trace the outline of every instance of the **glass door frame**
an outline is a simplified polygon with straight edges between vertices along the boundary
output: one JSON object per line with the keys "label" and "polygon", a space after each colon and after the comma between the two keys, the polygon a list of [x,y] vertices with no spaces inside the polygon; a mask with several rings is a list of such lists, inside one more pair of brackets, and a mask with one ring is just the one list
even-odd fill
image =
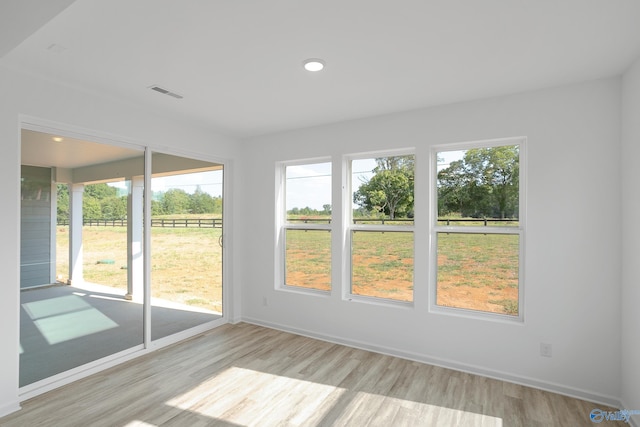
{"label": "glass door frame", "polygon": [[[230,176],[230,160],[222,158],[214,158],[201,153],[156,149],[151,146],[127,141],[121,137],[115,138],[111,135],[92,131],[86,129],[29,116],[20,115],[20,129],[28,130],[137,150],[144,152],[143,259],[143,343],[131,348],[99,359],[22,387],[18,387],[19,400],[24,401],[41,394],[159,349],[215,328],[229,322],[229,314],[232,306],[229,277],[229,248],[226,230],[230,229],[230,222],[224,220],[230,217],[230,185],[228,177]],[[170,154],[220,164],[223,169],[223,200],[222,213],[223,219],[222,240],[222,317],[155,341],[151,341],[151,232],[151,199],[152,153]],[[21,147],[23,142],[19,139]],[[19,174],[21,168],[17,167]]]}

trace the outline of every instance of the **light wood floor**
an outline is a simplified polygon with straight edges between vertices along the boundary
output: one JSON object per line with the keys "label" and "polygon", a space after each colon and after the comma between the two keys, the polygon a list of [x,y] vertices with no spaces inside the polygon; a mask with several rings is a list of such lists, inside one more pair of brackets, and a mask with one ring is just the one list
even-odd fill
{"label": "light wood floor", "polygon": [[[508,383],[334,344],[247,324],[224,326],[184,342],[137,359],[22,403],[23,410],[0,419],[1,426],[187,426],[383,426],[387,427],[408,426],[590,426],[589,412],[600,405]],[[602,422],[599,426],[623,424]]]}

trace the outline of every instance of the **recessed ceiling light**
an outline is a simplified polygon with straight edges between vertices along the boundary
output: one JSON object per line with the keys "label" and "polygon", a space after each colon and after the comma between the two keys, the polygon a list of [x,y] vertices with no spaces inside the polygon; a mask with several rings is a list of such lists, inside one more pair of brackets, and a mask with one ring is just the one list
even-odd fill
{"label": "recessed ceiling light", "polygon": [[305,60],[303,63],[304,68],[308,71],[315,72],[320,71],[324,68],[325,64],[323,60],[316,58],[312,58]]}
{"label": "recessed ceiling light", "polygon": [[54,142],[62,142],[63,140],[63,138],[61,137],[54,137],[52,138]]}

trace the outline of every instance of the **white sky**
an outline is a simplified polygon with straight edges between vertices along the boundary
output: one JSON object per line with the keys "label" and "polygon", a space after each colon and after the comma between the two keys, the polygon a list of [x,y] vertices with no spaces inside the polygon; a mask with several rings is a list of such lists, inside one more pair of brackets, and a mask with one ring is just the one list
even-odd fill
{"label": "white sky", "polygon": [[[286,171],[287,178],[286,183],[286,210],[288,211],[295,207],[301,208],[308,207],[318,210],[323,210],[323,205],[327,204],[331,205],[331,163],[323,163],[289,166],[287,166]],[[368,179],[373,175],[371,171],[376,167],[375,159],[370,159],[364,159],[354,160],[352,168],[354,173],[352,179],[354,190],[356,190],[364,180]]]}
{"label": "white sky", "polygon": [[319,210],[323,210],[323,205],[331,203],[331,162],[326,163],[286,166],[286,210],[288,211],[295,207],[300,208],[308,207]]}
{"label": "white sky", "polygon": [[437,155],[438,157],[443,159],[442,161],[438,161],[437,166],[437,170],[439,171],[448,167],[450,163],[457,160],[461,160],[466,152],[466,150],[458,150],[456,151],[448,151],[438,152]]}
{"label": "white sky", "polygon": [[[209,194],[213,197],[221,197],[223,190],[223,170],[211,171],[183,174],[171,176],[151,178],[151,186],[153,192],[164,192],[170,189],[181,189],[189,194],[193,194],[199,185],[202,191]],[[126,189],[127,185],[126,181],[120,181],[107,184],[120,189]]]}
{"label": "white sky", "polygon": [[[286,166],[286,210],[288,211],[295,207],[300,208],[308,207],[321,211],[325,204],[331,204],[331,162],[322,163]],[[352,160],[352,183],[353,191],[357,191],[360,185],[373,176],[372,170],[376,167],[375,158]],[[462,159],[466,150],[438,152],[438,156],[444,160],[437,165],[438,170],[445,168],[453,161]],[[354,209],[359,206],[353,204]]]}
{"label": "white sky", "polygon": [[199,185],[203,192],[207,193],[214,197],[218,197],[222,196],[223,186],[223,170],[192,173],[171,176],[152,178],[151,182],[152,192],[166,191],[170,189],[181,189],[190,194],[193,194]]}

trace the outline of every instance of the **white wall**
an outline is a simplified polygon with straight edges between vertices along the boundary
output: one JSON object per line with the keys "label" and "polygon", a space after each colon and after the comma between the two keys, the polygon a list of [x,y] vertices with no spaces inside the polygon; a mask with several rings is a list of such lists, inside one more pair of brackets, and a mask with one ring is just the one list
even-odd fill
{"label": "white wall", "polygon": [[[622,115],[622,226],[623,233],[622,248],[623,271],[622,276],[622,400],[627,409],[640,410],[640,261],[640,221],[638,217],[640,213],[640,197],[638,187],[638,175],[640,155],[640,59],[625,74],[623,78]],[[635,416],[636,423],[640,426],[640,416]]]}
{"label": "white wall", "polygon": [[[217,159],[231,159],[235,157],[235,146],[234,141],[206,130],[183,124],[166,117],[155,116],[144,110],[107,98],[92,96],[72,88],[21,74],[5,68],[0,61],[0,142],[2,149],[0,160],[0,179],[4,204],[0,212],[0,220],[5,226],[2,241],[2,255],[0,263],[3,279],[0,288],[0,320],[2,339],[0,350],[0,416],[18,408],[18,353],[19,327],[18,323],[19,293],[19,241],[20,159],[20,114],[54,122],[77,129],[85,129],[94,134],[111,135],[115,139],[148,146],[159,151],[169,148],[180,149],[178,153],[211,156]],[[231,234],[232,219],[225,223],[225,232]]]}
{"label": "white wall", "polygon": [[[620,80],[613,78],[577,85],[360,120],[249,139],[237,164],[243,178],[237,191],[243,196],[238,222],[249,224],[236,249],[243,258],[242,279],[242,313],[244,320],[504,378],[600,401],[615,403],[620,395],[620,282],[621,278],[620,185]],[[330,298],[274,290],[274,162],[331,155],[337,161],[345,154],[416,146],[417,165],[416,178],[416,259],[415,308],[409,309],[342,301],[340,287],[348,284],[335,282]],[[429,149],[432,145],[525,135],[528,139],[527,211],[524,325],[428,313],[427,186]],[[553,358],[541,358],[539,344],[543,341],[553,344]]]}

